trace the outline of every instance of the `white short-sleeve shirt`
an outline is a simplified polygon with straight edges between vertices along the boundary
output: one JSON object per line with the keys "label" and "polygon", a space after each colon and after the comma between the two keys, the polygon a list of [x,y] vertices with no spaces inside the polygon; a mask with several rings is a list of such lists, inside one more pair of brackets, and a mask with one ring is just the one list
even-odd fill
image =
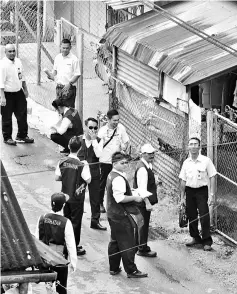
{"label": "white short-sleeve shirt", "polygon": [[203,186],[207,186],[209,182],[209,179],[217,174],[217,172],[210,158],[200,154],[196,160],[195,161],[190,157],[187,158],[184,162],[180,173],[179,178],[186,182],[186,186],[193,188],[198,188]]}
{"label": "white short-sleeve shirt", "polygon": [[[104,163],[108,163],[111,164],[112,162],[112,155],[116,152],[118,152],[124,149],[125,149],[126,145],[125,145],[129,140],[125,127],[120,123],[119,123],[116,130],[115,134],[112,140],[103,148],[99,161]],[[98,137],[103,141],[103,145],[110,139],[114,131],[114,129],[110,129],[107,124],[106,125],[101,127],[98,133]]]}
{"label": "white short-sleeve shirt", "polygon": [[22,63],[21,62],[19,58],[15,58],[14,61],[12,61],[6,57],[4,57],[1,62],[0,65],[0,88],[5,90],[3,91],[8,92],[17,92],[21,90],[22,86],[22,82],[25,81]]}
{"label": "white short-sleeve shirt", "polygon": [[69,83],[69,82],[74,75],[81,75],[80,69],[79,62],[78,58],[73,54],[71,52],[66,56],[64,57],[61,53],[56,56],[55,58],[53,70],[57,71],[57,75],[55,79],[57,83],[60,83],[64,85]]}

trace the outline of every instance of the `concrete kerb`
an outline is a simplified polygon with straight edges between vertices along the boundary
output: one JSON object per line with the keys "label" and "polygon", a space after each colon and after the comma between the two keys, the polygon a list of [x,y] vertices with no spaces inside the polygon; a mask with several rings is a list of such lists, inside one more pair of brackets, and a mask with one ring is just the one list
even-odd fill
{"label": "concrete kerb", "polygon": [[58,115],[56,111],[50,110],[39,104],[30,98],[27,99],[28,107],[32,109],[32,113],[28,115],[28,121],[29,127],[38,130],[40,134],[45,135],[49,138],[50,136],[49,130],[52,125],[56,123],[58,119]]}

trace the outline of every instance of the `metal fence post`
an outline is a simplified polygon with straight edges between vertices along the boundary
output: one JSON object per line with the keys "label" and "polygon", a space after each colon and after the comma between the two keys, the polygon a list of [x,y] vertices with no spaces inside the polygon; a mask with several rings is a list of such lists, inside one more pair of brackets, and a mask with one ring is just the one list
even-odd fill
{"label": "metal fence post", "polygon": [[[216,168],[217,169],[218,160],[217,156],[218,152],[218,126],[217,117],[214,112],[214,119],[213,117],[214,127],[214,148],[213,161],[214,165]],[[218,211],[216,208],[215,211],[213,219],[213,224],[216,229],[217,227],[217,221]],[[215,195],[213,200],[214,204],[214,207],[218,206],[217,205],[217,196]],[[217,175],[215,178],[215,184],[217,190]]]}
{"label": "metal fence post", "polygon": [[39,0],[37,2],[37,85],[40,85],[41,83],[41,49],[42,35],[41,16],[42,2],[43,1]]}
{"label": "metal fence post", "polygon": [[60,52],[61,36],[61,28],[62,24],[61,20],[56,20],[56,31],[55,42],[58,48],[58,52]]}
{"label": "metal fence post", "polygon": [[78,111],[81,119],[83,122],[83,81],[84,55],[84,34],[78,31],[77,29],[76,36],[76,42],[77,54],[79,61],[81,75],[80,76],[77,83],[77,92],[75,104],[75,107]]}
{"label": "metal fence post", "polygon": [[[213,144],[214,140],[214,128],[213,130],[214,125],[213,122],[214,118],[214,114],[212,110],[209,110],[207,113],[207,155],[213,162],[214,160]],[[215,209],[215,204],[216,200],[214,195],[213,202],[213,204],[209,207],[210,219],[211,228],[215,226],[214,214],[215,212],[214,207]],[[210,193],[210,188],[209,191]],[[216,191],[216,188],[215,189]]]}
{"label": "metal fence post", "polygon": [[16,49],[16,56],[19,57],[19,4],[17,0],[15,0],[15,33]]}

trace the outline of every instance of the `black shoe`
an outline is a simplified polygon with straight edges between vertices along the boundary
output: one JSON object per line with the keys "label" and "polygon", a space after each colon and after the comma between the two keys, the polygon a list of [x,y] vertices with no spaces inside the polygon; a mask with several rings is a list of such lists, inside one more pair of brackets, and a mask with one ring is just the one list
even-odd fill
{"label": "black shoe", "polygon": [[4,140],[4,144],[5,143],[12,146],[16,146],[17,145],[16,140],[15,142],[12,138],[8,138],[10,139]]}
{"label": "black shoe", "polygon": [[158,254],[154,251],[142,252],[144,251],[138,251],[137,254],[138,256],[149,257],[156,257],[157,255]]}
{"label": "black shoe", "polygon": [[34,139],[32,138],[30,138],[27,136],[23,138],[21,138],[17,136],[16,139],[17,142],[20,143],[34,143]]}
{"label": "black shoe", "polygon": [[65,148],[59,152],[62,154],[69,154],[70,152],[70,150]]}
{"label": "black shoe", "polygon": [[120,266],[117,271],[111,271],[110,269],[110,275],[115,275],[119,274],[122,270]]}
{"label": "black shoe", "polygon": [[211,251],[212,249],[211,245],[204,245],[204,249],[203,247],[204,251]]}
{"label": "black shoe", "polygon": [[77,249],[77,256],[85,255],[86,254],[86,250],[85,249],[84,250],[82,246],[78,246]]}
{"label": "black shoe", "polygon": [[128,276],[126,277],[131,278],[143,278],[148,276],[148,274],[146,273],[142,273],[141,271],[137,270],[132,273],[126,275]]}
{"label": "black shoe", "polygon": [[194,238],[191,239],[193,240],[187,243],[186,244],[187,247],[192,247],[196,245],[200,245],[201,244],[201,240],[198,240]]}
{"label": "black shoe", "polygon": [[91,223],[91,224],[90,228],[100,230],[105,230],[103,231],[107,230],[107,228],[102,226],[100,223]]}
{"label": "black shoe", "polygon": [[106,212],[105,208],[103,204],[100,204],[100,211],[101,213],[105,213]]}

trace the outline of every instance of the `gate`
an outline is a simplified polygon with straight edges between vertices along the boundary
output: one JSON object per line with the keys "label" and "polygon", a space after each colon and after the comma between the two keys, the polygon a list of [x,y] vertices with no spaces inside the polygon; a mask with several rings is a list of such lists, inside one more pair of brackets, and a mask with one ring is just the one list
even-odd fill
{"label": "gate", "polygon": [[237,244],[237,123],[236,123],[217,113],[214,113],[214,158],[217,171],[217,184],[216,205],[217,209],[216,216],[216,225],[217,231]]}

